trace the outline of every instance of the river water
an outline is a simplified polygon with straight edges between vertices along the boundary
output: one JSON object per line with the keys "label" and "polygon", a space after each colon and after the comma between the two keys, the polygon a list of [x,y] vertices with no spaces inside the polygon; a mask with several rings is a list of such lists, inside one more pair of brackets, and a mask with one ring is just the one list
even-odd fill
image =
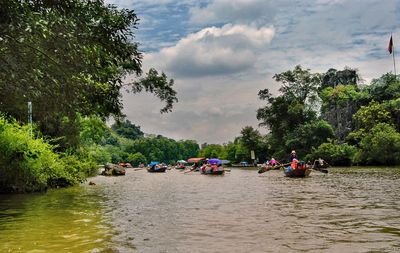
{"label": "river water", "polygon": [[171,252],[381,252],[400,252],[400,168],[333,168],[326,174],[314,171],[308,178],[295,179],[284,177],[282,171],[270,171],[259,175],[256,170],[233,169],[222,176],[201,175],[195,172],[185,174],[172,169],[164,173],[149,173],[144,170],[128,169],[126,176],[118,177],[106,177],[100,176],[89,179],[97,185],[86,184],[66,189],[52,190],[44,194],[12,195],[0,195],[0,252]]}

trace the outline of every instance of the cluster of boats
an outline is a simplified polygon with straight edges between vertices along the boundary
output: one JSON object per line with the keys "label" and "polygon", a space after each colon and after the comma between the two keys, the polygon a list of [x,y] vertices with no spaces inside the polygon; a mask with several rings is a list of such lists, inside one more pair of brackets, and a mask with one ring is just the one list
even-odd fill
{"label": "cluster of boats", "polygon": [[[290,177],[306,177],[314,170],[324,173],[329,173],[326,169],[330,165],[322,159],[315,160],[314,163],[308,162],[307,163],[294,159],[291,163],[281,164],[279,163],[271,165],[272,164],[266,164],[259,166],[258,173],[263,173],[272,170],[283,170],[285,176]],[[174,168],[185,172],[185,173],[197,171],[206,175],[223,175],[226,171],[231,171],[223,167],[224,161],[216,158],[208,159],[202,157],[200,158],[191,158],[187,161],[179,160]],[[116,165],[106,165],[102,175],[125,175],[125,169],[133,167],[128,163],[120,163]],[[138,169],[147,169],[148,172],[153,173],[162,173],[171,168],[167,164],[156,162],[152,162],[146,166]]]}

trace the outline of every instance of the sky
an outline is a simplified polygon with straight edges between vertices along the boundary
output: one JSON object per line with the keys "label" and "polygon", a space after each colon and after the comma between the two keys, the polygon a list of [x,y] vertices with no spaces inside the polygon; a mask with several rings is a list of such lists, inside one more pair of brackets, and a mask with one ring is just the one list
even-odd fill
{"label": "sky", "polygon": [[[106,0],[105,3],[115,5],[119,8],[133,9],[140,20],[135,35],[135,41],[139,43],[144,56],[143,61],[143,69],[146,73],[152,66],[175,81],[173,87],[177,92],[178,101],[170,113],[161,114],[160,110],[164,105],[154,95],[146,93],[123,93],[124,113],[133,124],[140,126],[142,131],[148,134],[158,134],[177,140],[194,140],[199,143],[218,144],[228,143],[238,136],[243,127],[251,126],[264,134],[268,130],[258,126],[259,122],[256,118],[256,110],[266,105],[264,101],[258,100],[258,91],[268,88],[274,95],[279,95],[278,90],[281,85],[273,80],[272,75],[294,69],[297,64],[314,73],[325,73],[331,68],[342,70],[347,67],[357,69],[364,83],[368,84],[372,79],[394,71],[392,55],[388,52],[388,43],[392,32],[395,52],[400,50],[400,0],[142,0]],[[134,79],[128,76],[127,81]]]}

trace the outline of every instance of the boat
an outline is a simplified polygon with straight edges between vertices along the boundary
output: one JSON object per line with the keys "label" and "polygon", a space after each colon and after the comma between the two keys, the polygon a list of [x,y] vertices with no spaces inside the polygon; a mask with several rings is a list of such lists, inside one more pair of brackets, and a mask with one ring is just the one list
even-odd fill
{"label": "boat", "polygon": [[133,168],[131,164],[129,163],[120,162],[118,165],[123,167],[126,168]]}
{"label": "boat", "polygon": [[210,175],[223,175],[225,172],[224,168],[220,165],[222,165],[221,160],[214,158],[213,159],[209,159],[207,162],[207,164],[203,165],[200,170],[201,172],[201,174]]}
{"label": "boat", "polygon": [[290,166],[284,167],[284,172],[285,176],[290,177],[308,177],[311,172],[312,166],[309,165],[302,161],[298,161],[296,159],[289,165]]}
{"label": "boat", "polygon": [[162,173],[166,171],[167,167],[156,167],[154,168],[147,168],[147,171],[153,173]]}
{"label": "boat", "polygon": [[148,172],[155,173],[161,173],[166,171],[167,167],[166,165],[160,164],[157,162],[152,162],[148,165],[147,170]]}
{"label": "boat", "polygon": [[192,166],[191,171],[199,171],[199,168],[205,163],[206,159],[207,158],[201,157],[197,158],[190,158],[186,161],[189,163],[193,163]]}
{"label": "boat", "polygon": [[286,164],[281,164],[273,166],[268,164],[260,166],[259,170],[258,171],[259,174],[263,173],[270,170],[279,170],[284,167],[290,164],[290,163]]}
{"label": "boat", "polygon": [[177,166],[176,164],[175,169],[180,170],[185,170],[186,168],[186,164],[188,163],[184,160],[178,160],[177,162]]}

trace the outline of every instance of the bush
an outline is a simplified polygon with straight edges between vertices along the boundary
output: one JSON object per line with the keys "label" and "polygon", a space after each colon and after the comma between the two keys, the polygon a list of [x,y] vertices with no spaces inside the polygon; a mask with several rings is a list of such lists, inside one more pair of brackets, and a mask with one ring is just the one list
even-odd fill
{"label": "bush", "polygon": [[386,123],[380,123],[367,132],[359,144],[360,148],[356,155],[354,160],[356,163],[370,165],[396,165],[400,164],[400,133],[396,132],[395,128],[393,126]]}
{"label": "bush", "polygon": [[146,158],[142,153],[138,152],[134,154],[130,154],[128,157],[129,164],[130,162],[132,166],[137,167],[139,164],[144,163],[142,164],[147,164],[147,162]]}
{"label": "bush", "polygon": [[349,145],[345,143],[343,144],[339,144],[330,142],[328,143],[324,143],[320,145],[317,149],[313,149],[312,153],[305,158],[308,160],[313,160],[321,158],[328,162],[329,164],[337,166],[351,166],[353,158],[357,150],[354,146]]}
{"label": "bush", "polygon": [[13,120],[9,121],[0,116],[0,192],[28,192],[43,191],[50,187],[62,187],[72,185],[81,182],[92,172],[95,167],[92,162],[81,162],[76,158],[69,156],[62,157],[53,151],[54,147],[46,142],[42,139],[35,139],[30,136],[28,126],[21,126]]}

